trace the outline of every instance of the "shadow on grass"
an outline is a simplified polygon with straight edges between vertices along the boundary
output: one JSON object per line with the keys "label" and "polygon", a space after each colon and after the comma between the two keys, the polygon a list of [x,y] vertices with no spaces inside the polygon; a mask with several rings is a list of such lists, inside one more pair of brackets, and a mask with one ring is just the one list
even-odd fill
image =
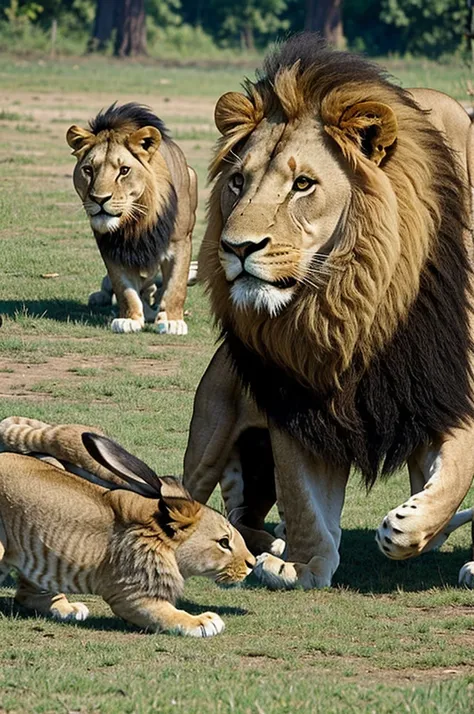
{"label": "shadow on grass", "polygon": [[388,593],[401,589],[405,591],[423,591],[434,587],[457,586],[459,569],[470,558],[470,551],[460,548],[455,549],[451,552],[433,551],[415,558],[402,561],[390,560],[380,553],[375,542],[375,531],[371,529],[344,529],[340,549],[341,563],[334,578],[333,584],[363,592]]}
{"label": "shadow on grass", "polygon": [[[407,592],[425,591],[432,588],[457,587],[459,569],[471,558],[471,549],[456,548],[451,552],[433,551],[415,558],[402,561],[390,560],[380,553],[375,542],[375,529],[361,529],[343,529],[340,550],[340,565],[333,579],[332,585],[363,593],[384,594],[394,593],[400,590]],[[264,589],[255,576],[251,575],[245,582],[245,587],[249,589]],[[268,523],[265,528],[271,532],[276,524]]]}
{"label": "shadow on grass", "polygon": [[[86,629],[97,631],[114,631],[118,632],[141,631],[139,628],[125,621],[112,613],[108,615],[98,616],[90,615],[85,621],[65,623]],[[10,593],[0,596],[0,614],[9,618],[18,618],[24,620],[33,620],[39,629],[43,626],[40,623],[36,612],[23,607],[15,602],[13,598],[14,594],[15,582],[10,576],[2,585],[9,588],[13,588]],[[207,611],[211,611],[223,616],[243,616],[249,613],[246,609],[231,606],[199,605],[186,600],[180,600],[176,606],[193,615],[198,615]],[[71,602],[80,601],[80,595],[75,595],[69,598]],[[40,619],[47,623],[53,619],[39,615]]]}
{"label": "shadow on grass", "polygon": [[40,318],[53,320],[61,322],[77,322],[93,326],[106,326],[110,319],[112,308],[108,307],[101,308],[97,307],[93,311],[84,303],[74,300],[53,299],[49,300],[26,300],[22,301],[18,300],[0,300],[0,315],[7,316],[12,319],[33,318]]}

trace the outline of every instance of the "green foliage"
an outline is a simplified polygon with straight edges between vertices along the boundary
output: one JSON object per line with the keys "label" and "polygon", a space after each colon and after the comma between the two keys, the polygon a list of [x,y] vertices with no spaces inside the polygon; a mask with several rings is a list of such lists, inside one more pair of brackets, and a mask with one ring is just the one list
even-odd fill
{"label": "green foliage", "polygon": [[290,22],[281,18],[282,13],[287,9],[287,0],[229,0],[225,4],[218,0],[210,0],[211,10],[210,15],[214,14],[214,20],[219,25],[218,37],[227,43],[234,43],[241,42],[246,48],[252,48],[256,42],[266,44],[270,40],[274,38],[275,34],[290,27]]}
{"label": "green foliage", "polygon": [[[263,48],[289,31],[294,32],[303,30],[305,19],[305,4],[298,0],[176,0],[145,0],[149,48],[151,55],[177,57],[219,56],[219,48],[250,50]],[[425,56],[434,58],[457,53],[468,47],[465,37],[469,12],[465,0],[346,0],[343,10],[343,25],[348,47],[375,56],[386,54]],[[0,0],[0,30],[2,48],[9,49],[47,51],[50,46],[49,33],[53,19],[58,22],[57,51],[73,51],[73,47],[80,46],[79,53],[84,51],[93,25],[97,0]]]}
{"label": "green foliage", "polygon": [[467,23],[468,15],[467,3],[456,0],[381,0],[380,20],[390,26],[393,31],[393,39],[396,44],[396,50],[400,53],[410,52],[414,54],[422,54],[435,57],[441,54],[454,52],[460,48]]}
{"label": "green foliage", "polygon": [[145,8],[147,15],[147,19],[153,23],[156,27],[164,29],[170,26],[174,27],[178,26],[182,23],[181,4],[181,0],[145,0]]}

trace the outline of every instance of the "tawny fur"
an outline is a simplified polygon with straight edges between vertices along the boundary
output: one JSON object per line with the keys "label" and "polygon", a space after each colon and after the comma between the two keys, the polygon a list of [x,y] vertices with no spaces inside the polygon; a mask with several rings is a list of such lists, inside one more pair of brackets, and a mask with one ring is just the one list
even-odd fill
{"label": "tawny fur", "polygon": [[[191,256],[191,246],[197,201],[196,173],[188,166],[181,150],[170,138],[162,122],[146,107],[136,104],[113,105],[93,119],[88,130],[73,125],[67,132],[67,140],[77,159],[74,175],[74,185],[87,213],[111,283],[103,282],[101,291],[90,296],[90,304],[107,304],[115,293],[119,308],[119,318],[111,324],[115,332],[139,331],[154,313],[148,308],[159,309],[156,318],[159,332],[185,334],[184,309]],[[156,276],[160,269],[162,274],[163,288],[160,304],[156,304]],[[98,213],[100,205],[105,214]]]}
{"label": "tawny fur", "polygon": [[[0,422],[0,445],[7,453],[0,454],[0,571],[5,576],[12,567],[19,572],[18,601],[24,606],[64,619],[84,619],[88,610],[80,603],[69,603],[60,591],[100,594],[116,614],[141,627],[156,630],[172,630],[195,636],[211,636],[223,630],[223,622],[215,613],[192,616],[174,606],[183,589],[185,577],[203,575],[222,583],[240,582],[248,573],[255,562],[240,535],[221,514],[194,501],[178,480],[156,478],[155,496],[145,496],[131,490],[124,478],[135,468],[138,492],[141,487],[140,462],[112,442],[100,436],[94,437],[112,466],[110,471],[90,456],[79,438],[91,429],[76,425],[51,426],[35,420],[13,417]],[[39,452],[90,470],[83,478],[24,454]],[[97,476],[105,486],[92,482]],[[152,472],[143,464],[145,476]],[[116,476],[123,470],[125,477]]]}
{"label": "tawny fur", "polygon": [[[474,468],[471,456],[473,435],[472,243],[473,129],[464,109],[448,96],[426,89],[404,90],[389,82],[382,71],[358,56],[330,51],[316,36],[304,34],[283,44],[268,58],[256,81],[245,83],[245,94],[229,92],[216,103],[215,120],[221,134],[209,172],[215,182],[210,199],[208,227],[201,248],[199,271],[209,293],[213,313],[224,339],[198,388],[185,463],[184,481],[193,495],[205,501],[224,474],[243,430],[268,426],[275,465],[278,497],[287,521],[288,564],[267,560],[261,566],[262,579],[273,587],[317,587],[328,585],[339,562],[340,518],[347,479],[353,465],[359,468],[369,486],[380,476],[408,463],[414,487],[411,499],[389,513],[379,529],[378,545],[388,557],[402,559],[421,553],[443,533],[471,484]],[[294,181],[299,175],[313,177],[313,189],[301,199]]]}

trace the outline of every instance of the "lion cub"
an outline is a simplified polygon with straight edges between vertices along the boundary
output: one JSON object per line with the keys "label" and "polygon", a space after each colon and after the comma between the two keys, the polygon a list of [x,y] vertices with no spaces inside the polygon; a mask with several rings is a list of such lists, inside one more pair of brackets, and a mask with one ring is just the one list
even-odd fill
{"label": "lion cub", "polygon": [[[84,603],[68,601],[62,591],[101,594],[115,614],[140,627],[157,631],[166,630],[197,637],[213,636],[223,631],[224,624],[219,615],[209,612],[196,616],[176,608],[174,604],[183,591],[184,579],[200,574],[223,584],[238,583],[249,574],[255,563],[240,534],[221,514],[193,500],[177,479],[160,478],[145,464],[107,437],[87,432],[87,427],[71,426],[53,427],[35,420],[12,417],[0,422],[0,448],[21,453],[0,453],[0,580],[14,567],[20,575],[15,599],[22,605],[62,620],[84,620],[89,613]],[[82,476],[66,471],[61,463],[53,464],[24,454],[43,451],[71,464]]]}

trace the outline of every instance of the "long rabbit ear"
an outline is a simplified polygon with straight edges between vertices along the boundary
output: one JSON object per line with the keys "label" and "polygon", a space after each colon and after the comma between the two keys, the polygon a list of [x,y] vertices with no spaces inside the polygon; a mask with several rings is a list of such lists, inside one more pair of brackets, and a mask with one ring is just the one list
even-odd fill
{"label": "long rabbit ear", "polygon": [[90,455],[100,464],[111,471],[131,485],[139,484],[144,495],[149,495],[155,497],[161,497],[161,481],[155,472],[139,459],[131,454],[118,444],[107,437],[85,431],[81,436],[84,446]]}

